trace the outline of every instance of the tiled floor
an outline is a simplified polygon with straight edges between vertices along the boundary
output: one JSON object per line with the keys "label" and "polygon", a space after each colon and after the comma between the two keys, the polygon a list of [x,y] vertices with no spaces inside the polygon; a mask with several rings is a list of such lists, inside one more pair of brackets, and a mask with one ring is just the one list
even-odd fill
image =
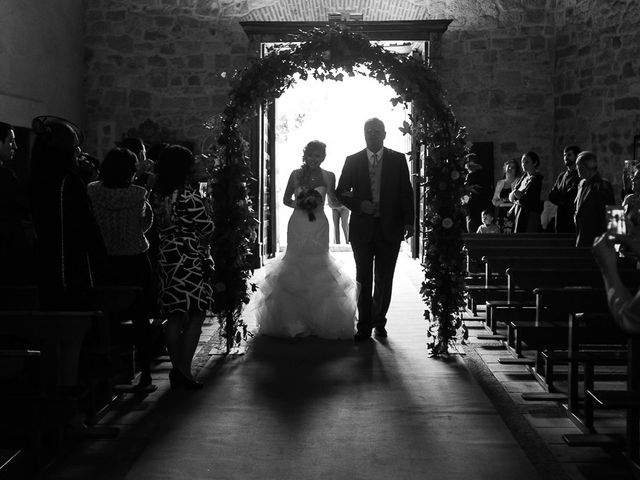
{"label": "tiled floor", "polygon": [[[475,337],[481,326],[478,320],[467,321],[472,336],[462,355],[428,359],[419,290],[422,274],[416,261],[400,255],[388,325],[389,339],[362,344],[307,339],[298,342],[260,338],[253,342],[247,354],[222,357],[212,343],[217,325],[206,326],[198,359],[205,364],[200,373],[206,387],[197,393],[168,390],[168,361],[158,364],[153,375],[160,389],[145,398],[125,397],[102,421],[122,428],[118,439],[81,442],[42,477],[48,479],[171,479],[175,478],[256,479],[306,478],[357,479],[493,479],[598,479],[629,478],[620,461],[599,448],[577,449],[564,445],[560,435],[578,431],[557,403],[524,403],[520,392],[542,389],[525,367],[498,364],[497,358],[506,355],[498,341],[480,342]],[[349,252],[335,254],[353,269]]]}

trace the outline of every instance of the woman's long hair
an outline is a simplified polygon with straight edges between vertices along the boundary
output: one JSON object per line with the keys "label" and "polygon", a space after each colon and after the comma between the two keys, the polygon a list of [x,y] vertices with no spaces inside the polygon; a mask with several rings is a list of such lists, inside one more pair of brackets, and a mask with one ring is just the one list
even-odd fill
{"label": "woman's long hair", "polygon": [[161,151],[156,167],[156,177],[155,190],[162,195],[169,195],[175,190],[184,187],[195,162],[192,152],[186,147],[179,145],[170,145]]}

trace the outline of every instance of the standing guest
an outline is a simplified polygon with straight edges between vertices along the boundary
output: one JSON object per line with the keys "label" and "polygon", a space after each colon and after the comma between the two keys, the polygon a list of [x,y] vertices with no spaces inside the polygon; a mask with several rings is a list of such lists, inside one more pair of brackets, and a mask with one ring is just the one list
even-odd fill
{"label": "standing guest", "polygon": [[466,226],[469,233],[475,233],[481,224],[481,212],[489,206],[488,198],[488,194],[485,176],[482,165],[479,162],[476,154],[471,153],[465,156],[466,161],[465,166],[467,173],[465,184],[468,199],[466,205]]}
{"label": "standing guest", "polygon": [[515,219],[514,233],[533,232],[540,232],[540,216],[542,209],[540,198],[543,177],[537,170],[540,164],[540,160],[538,156],[535,152],[531,151],[522,155],[521,164],[524,173],[515,184],[509,196],[509,198],[514,204],[511,210]]}
{"label": "standing guest", "polygon": [[202,326],[213,292],[207,272],[212,266],[207,242],[215,229],[195,181],[205,178],[201,163],[196,163],[193,154],[186,148],[175,144],[163,149],[158,160],[156,182],[152,202],[159,235],[159,265],[161,285],[160,300],[161,306],[168,320],[165,331],[166,342],[173,368],[170,374],[171,388],[184,387],[190,389],[202,388],[202,383],[194,378],[191,371],[193,357],[199,341]]}
{"label": "standing guest", "polygon": [[499,228],[494,222],[494,218],[493,213],[489,210],[484,210],[481,215],[482,223],[477,229],[476,233],[481,234],[490,234],[501,233]]}
{"label": "standing guest", "polygon": [[100,164],[99,159],[91,155],[83,153],[80,157],[78,161],[78,171],[80,176],[85,184],[86,186],[90,183],[98,180],[99,176],[100,168]]}
{"label": "standing guest", "polygon": [[549,201],[557,206],[555,228],[556,233],[574,233],[575,229],[574,216],[575,200],[580,179],[575,165],[577,156],[581,152],[578,146],[565,146],[563,154],[565,169],[566,170],[559,174],[549,194]]}
{"label": "standing guest", "polygon": [[151,267],[147,254],[149,246],[145,233],[152,224],[152,211],[147,199],[147,191],[142,187],[131,184],[136,171],[136,155],[124,148],[115,148],[106,155],[101,169],[100,180],[88,185],[88,192],[106,247],[108,258],[106,273],[106,281],[117,285],[134,285],[142,288],[129,311],[134,329],[134,335],[141,372],[138,388],[145,391],[154,390],[150,371],[151,359],[151,328],[149,322],[151,306],[154,300],[151,296]]}
{"label": "standing guest", "polygon": [[597,157],[593,152],[583,151],[577,156],[576,166],[580,180],[575,207],[576,245],[590,247],[593,243],[595,238],[604,232],[607,228],[606,205],[614,204],[614,193],[611,184],[606,180],[602,179],[597,169]]}
{"label": "standing guest", "polygon": [[56,117],[36,117],[31,124],[36,136],[32,150],[30,185],[34,228],[36,237],[35,248],[36,282],[39,288],[40,303],[44,308],[65,309],[84,309],[92,306],[94,280],[103,276],[106,254],[104,244],[90,204],[85,185],[78,172],[78,160],[82,138],[80,130],[69,121]]}
{"label": "standing guest", "polygon": [[407,163],[403,154],[384,147],[386,133],[384,124],[379,118],[371,118],[364,123],[365,149],[346,158],[336,191],[339,199],[351,212],[349,231],[349,240],[352,246],[356,267],[356,279],[360,286],[358,305],[359,316],[355,341],[369,340],[373,329],[377,337],[387,337],[386,324],[386,314],[390,305],[394,272],[401,241],[413,235],[415,222],[413,195]]}
{"label": "standing guest", "polygon": [[508,199],[513,187],[520,177],[522,173],[520,162],[516,159],[511,159],[503,162],[503,169],[504,177],[496,182],[492,203],[496,208],[496,222],[502,233],[513,233],[514,222],[512,217],[507,215],[513,205],[513,203]]}
{"label": "standing guest", "polygon": [[120,142],[119,147],[127,149],[134,153],[137,159],[136,166],[136,173],[133,182],[134,185],[142,186],[148,190],[152,190],[154,178],[153,172],[154,162],[147,158],[147,154],[145,145],[141,138],[133,137],[129,137],[124,139]]}
{"label": "standing guest", "polygon": [[11,161],[17,149],[13,127],[6,123],[0,121],[0,265],[2,265],[0,277],[0,284],[21,284],[31,282],[32,270],[32,247],[30,239],[26,234],[25,228],[29,221],[30,215],[28,198],[23,188],[19,183],[15,173],[8,165]]}
{"label": "standing guest", "polygon": [[640,171],[636,170],[631,179],[631,193],[625,196],[622,202],[622,206],[624,210],[627,229],[627,234],[628,232],[632,238],[637,238],[638,232],[638,227],[640,227]]}
{"label": "standing guest", "polygon": [[622,172],[622,179],[621,198],[623,198],[628,194],[632,193],[633,189],[632,183],[632,179],[634,175],[638,170],[640,165],[640,161],[636,160],[625,160]]}
{"label": "standing guest", "polygon": [[349,209],[343,205],[338,203],[337,205],[333,206],[330,204],[332,211],[332,216],[334,231],[334,244],[341,244],[341,238],[340,229],[341,227],[344,235],[345,241],[347,241],[349,237],[349,232],[348,225],[349,221],[350,213]]}

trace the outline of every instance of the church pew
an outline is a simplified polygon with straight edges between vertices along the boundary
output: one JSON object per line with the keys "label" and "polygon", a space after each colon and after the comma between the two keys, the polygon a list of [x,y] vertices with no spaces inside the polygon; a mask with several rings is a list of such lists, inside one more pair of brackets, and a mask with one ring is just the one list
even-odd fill
{"label": "church pew", "polygon": [[[596,365],[622,365],[621,354],[626,342],[625,337],[620,330],[612,326],[607,303],[606,293],[603,288],[581,287],[537,288],[535,292],[537,297],[536,320],[539,325],[552,314],[556,318],[555,324],[563,329],[564,338],[557,331],[547,338],[542,338],[537,346],[539,352],[546,349],[547,361],[555,363],[564,363],[568,365],[567,409],[569,414],[578,423],[584,425],[583,420],[577,414],[579,398],[578,383],[578,368],[580,364],[585,366],[585,386],[589,385]],[[553,382],[553,367],[548,364],[544,370],[537,364],[535,374],[547,387],[549,392],[556,392]],[[530,400],[558,399],[552,396],[546,399],[544,394],[523,394],[523,398]]]}
{"label": "church pew", "polygon": [[[567,411],[570,416],[587,434],[563,434],[563,440],[571,446],[589,446],[618,447],[624,449],[625,457],[638,468],[640,441],[640,336],[626,334],[619,329],[609,314],[606,292],[602,289],[578,288],[574,289],[538,289],[536,292],[540,306],[555,306],[568,312],[568,339],[567,362],[569,366],[568,378]],[[622,442],[614,436],[598,434],[594,426],[594,408],[626,409],[626,433]],[[626,349],[609,352],[598,352],[594,359],[587,361],[582,353],[584,346],[581,334],[585,327],[595,327],[599,330],[603,337],[607,336],[620,343],[626,345]],[[621,390],[594,389],[594,369],[595,365],[626,365],[626,388]],[[584,399],[582,416],[579,411],[578,376],[578,366],[581,362],[584,366]],[[585,315],[577,312],[591,312]]]}
{"label": "church pew", "polygon": [[527,245],[515,245],[505,244],[496,239],[496,241],[479,244],[473,244],[465,245],[465,250],[467,258],[467,267],[469,272],[484,272],[484,265],[481,259],[485,256],[509,256],[521,258],[526,257],[555,257],[559,256],[568,257],[580,257],[582,258],[591,256],[591,249],[584,247],[577,247],[569,245],[547,245],[543,244]]}
{"label": "church pew", "polygon": [[4,388],[0,396],[0,429],[7,433],[28,438],[38,463],[42,461],[44,453],[42,440],[47,432],[53,433],[52,438],[60,438],[63,430],[71,418],[79,412],[78,389],[72,386],[77,384],[81,346],[85,336],[95,322],[103,320],[102,312],[94,311],[0,310],[0,337],[10,340],[11,345],[21,345],[25,351],[38,350],[40,354],[38,369],[35,381],[15,388]]}
{"label": "church pew", "polygon": [[548,239],[571,239],[575,240],[576,237],[574,233],[548,233],[526,232],[521,233],[506,234],[498,233],[490,233],[486,234],[470,233],[463,233],[462,237],[464,241],[469,241],[489,239],[505,240],[512,239],[518,240],[527,239],[543,240]]}
{"label": "church pew", "polygon": [[[513,246],[527,247],[534,246],[564,246],[566,247],[575,245],[575,235],[571,234],[553,234],[531,233],[503,235],[505,234],[463,234],[463,241],[467,247],[467,251],[475,249],[476,247],[500,245],[507,249]],[[467,284],[477,284],[476,277],[483,275],[474,268],[480,261],[472,256],[467,258],[467,269],[469,272],[467,280]]]}
{"label": "church pew", "polygon": [[[551,308],[542,309],[542,305],[537,305],[536,315],[538,316],[535,321],[518,319],[517,315],[513,315],[508,324],[508,337],[517,356],[521,356],[523,343],[529,347],[538,350],[542,347],[553,348],[562,347],[566,342],[566,334],[562,333],[567,329],[567,312],[555,305]],[[539,288],[568,287],[580,287],[603,288],[602,276],[599,269],[584,269],[574,270],[552,269],[522,269],[508,268],[507,272],[509,293],[517,287],[531,293],[532,297],[534,289]],[[640,283],[640,271],[633,269],[620,269],[620,274],[625,284],[637,288]],[[544,318],[539,317],[544,314]]]}
{"label": "church pew", "polygon": [[[541,258],[560,257],[587,258],[592,259],[591,250],[587,248],[565,247],[513,247],[506,249],[501,246],[491,245],[493,246],[472,247],[468,253],[470,258],[474,257],[481,262],[483,257],[493,257],[509,255],[516,258]],[[473,311],[475,316],[477,313],[477,306],[482,305],[489,300],[507,300],[507,285],[490,285],[468,285],[467,288],[469,308]],[[490,281],[490,277],[486,277],[486,283]],[[482,271],[487,268],[483,265]],[[521,292],[513,292],[517,295]]]}

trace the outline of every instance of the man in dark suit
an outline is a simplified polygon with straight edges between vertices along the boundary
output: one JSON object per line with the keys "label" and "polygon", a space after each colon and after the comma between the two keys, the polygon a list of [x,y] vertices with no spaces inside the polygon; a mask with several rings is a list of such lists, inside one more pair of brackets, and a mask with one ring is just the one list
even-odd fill
{"label": "man in dark suit", "polygon": [[606,205],[611,205],[615,203],[613,188],[607,180],[602,179],[597,169],[597,157],[593,152],[583,151],[577,156],[576,167],[580,178],[575,207],[576,245],[580,247],[589,247],[593,245],[594,239],[607,229]]}
{"label": "man in dark suit", "polygon": [[414,214],[413,195],[407,163],[404,154],[383,147],[386,132],[383,122],[375,117],[365,122],[364,129],[366,149],[347,157],[336,190],[339,199],[351,212],[349,227],[349,241],[352,246],[356,267],[356,278],[360,286],[358,305],[359,316],[355,341],[370,339],[373,329],[377,337],[386,337],[386,314],[390,304],[395,266],[401,242],[414,234]]}
{"label": "man in dark suit", "polygon": [[575,162],[580,150],[578,146],[565,146],[563,153],[563,159],[566,170],[559,174],[549,194],[549,201],[557,206],[556,221],[556,227],[555,229],[557,233],[571,233],[575,232],[574,214],[575,200],[577,193],[580,180],[576,168]]}

